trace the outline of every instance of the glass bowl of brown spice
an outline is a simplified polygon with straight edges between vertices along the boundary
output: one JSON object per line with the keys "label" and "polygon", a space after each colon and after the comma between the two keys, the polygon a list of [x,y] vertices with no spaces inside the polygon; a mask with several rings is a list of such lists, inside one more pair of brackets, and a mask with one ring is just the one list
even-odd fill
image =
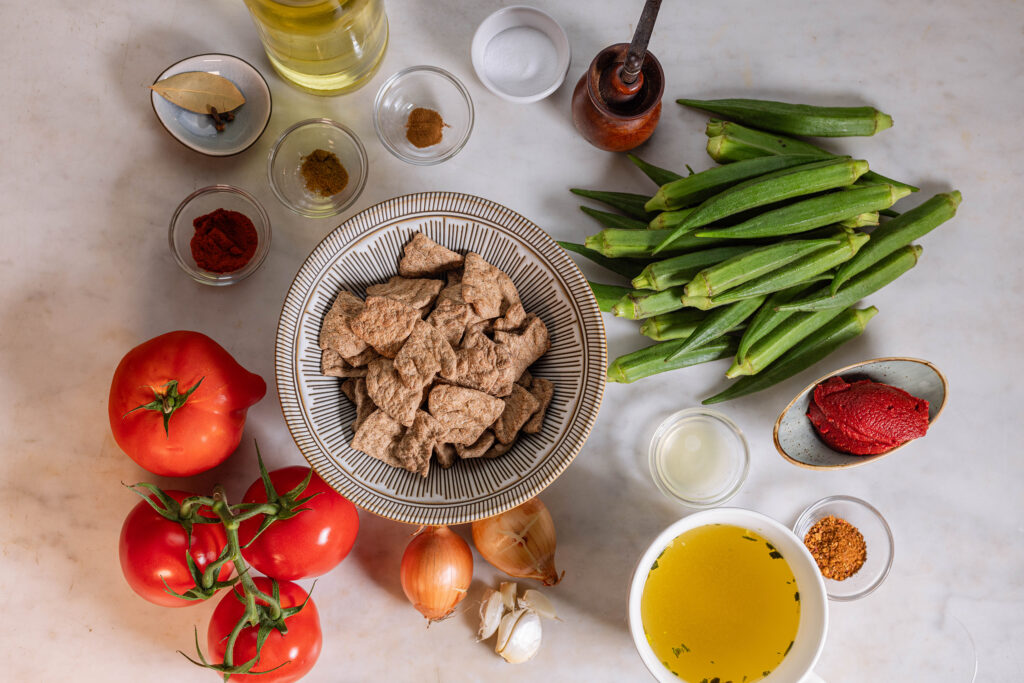
{"label": "glass bowl of brown spice", "polygon": [[878,588],[887,576],[893,563],[894,542],[891,530],[881,513],[867,502],[851,496],[837,495],[819,500],[804,510],[794,525],[794,533],[802,539],[822,572],[828,597],[837,601],[852,601],[866,596]]}
{"label": "glass bowl of brown spice", "polygon": [[455,76],[441,68],[430,66],[413,66],[400,71],[388,78],[378,91],[374,104],[374,123],[376,132],[383,145],[399,159],[414,165],[433,165],[451,158],[465,146],[474,125],[474,108],[468,90]]}
{"label": "glass bowl of brown spice", "polygon": [[366,183],[368,162],[364,147],[356,135],[347,127],[331,119],[319,118],[301,121],[287,128],[273,145],[268,161],[268,173],[272,191],[286,207],[298,214],[312,218],[331,217],[339,214],[352,205],[360,195]]}

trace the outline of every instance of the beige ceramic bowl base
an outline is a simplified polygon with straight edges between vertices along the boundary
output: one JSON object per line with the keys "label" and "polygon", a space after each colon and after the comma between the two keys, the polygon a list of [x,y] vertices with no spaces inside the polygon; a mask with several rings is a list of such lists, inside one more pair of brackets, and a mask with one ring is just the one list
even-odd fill
{"label": "beige ceramic bowl base", "polygon": [[[299,449],[323,479],[358,506],[381,516],[413,524],[455,524],[492,516],[534,497],[565,470],[582,447],[597,416],[605,383],[606,360],[605,333],[598,306],[583,275],[561,248],[538,226],[503,206],[478,197],[448,192],[433,192],[398,197],[362,211],[329,234],[302,265],[286,297],[278,327],[275,365],[279,395],[286,422]],[[512,450],[500,458],[459,461],[447,471],[433,464],[427,478],[391,466],[350,448],[355,408],[341,392],[341,379],[321,375],[318,335],[322,320],[338,293],[344,288],[363,298],[366,287],[395,276],[402,247],[417,230],[446,247],[460,252],[475,251],[512,277],[526,311],[536,313],[548,326],[552,344],[550,351],[530,368],[534,375],[552,380],[556,389],[540,434],[521,436]]]}

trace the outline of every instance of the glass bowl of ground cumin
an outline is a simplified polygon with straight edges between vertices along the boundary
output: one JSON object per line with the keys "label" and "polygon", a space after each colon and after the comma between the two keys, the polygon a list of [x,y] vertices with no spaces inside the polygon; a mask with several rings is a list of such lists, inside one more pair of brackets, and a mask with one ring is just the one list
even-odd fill
{"label": "glass bowl of ground cumin", "polygon": [[434,165],[451,158],[465,146],[474,125],[474,108],[468,90],[455,76],[441,68],[430,66],[413,66],[400,71],[388,78],[378,91],[374,104],[374,123],[376,132],[383,145],[399,159],[414,165]]}
{"label": "glass bowl of ground cumin", "polygon": [[794,525],[794,533],[803,540],[822,571],[828,597],[837,601],[851,601],[867,596],[879,587],[890,571],[894,555],[894,542],[891,530],[881,513],[867,502],[851,496],[837,495],[819,500],[804,510]]}
{"label": "glass bowl of ground cumin", "polygon": [[170,221],[169,240],[171,251],[178,265],[195,280],[203,284],[217,286],[231,285],[246,278],[258,269],[268,255],[271,239],[271,228],[269,219],[263,207],[254,196],[242,189],[228,185],[220,184],[199,189],[189,195],[179,204]]}
{"label": "glass bowl of ground cumin", "polygon": [[271,150],[268,161],[268,171],[271,188],[279,200],[288,208],[298,214],[313,218],[322,218],[338,215],[353,204],[360,195],[366,183],[368,163],[365,149],[355,133],[341,123],[325,118],[303,120],[289,127],[281,134]]}

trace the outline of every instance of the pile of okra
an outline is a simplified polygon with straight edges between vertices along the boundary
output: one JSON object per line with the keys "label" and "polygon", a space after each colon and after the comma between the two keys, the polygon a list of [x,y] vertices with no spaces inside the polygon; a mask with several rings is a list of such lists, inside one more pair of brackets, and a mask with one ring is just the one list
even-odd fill
{"label": "pile of okra", "polygon": [[855,304],[915,266],[923,249],[912,242],[954,216],[962,197],[958,191],[940,193],[901,215],[890,207],[918,188],[871,171],[866,161],[833,154],[796,136],[871,135],[892,125],[891,117],[870,107],[823,107],[744,99],[678,101],[684,104],[716,115],[707,125],[707,152],[719,166],[684,176],[629,155],[630,160],[660,188],[653,195],[576,189],[570,191],[614,208],[616,212],[579,207],[605,228],[581,243],[559,242],[562,246],[629,280],[629,285],[590,282],[601,310],[641,322],[640,333],[657,343],[615,359],[608,368],[607,381],[628,383],[651,375],[714,360],[732,358],[726,377],[737,380],[703,403],[714,403],[758,392],[809,367],[861,333],[878,310],[873,306],[857,309]]}

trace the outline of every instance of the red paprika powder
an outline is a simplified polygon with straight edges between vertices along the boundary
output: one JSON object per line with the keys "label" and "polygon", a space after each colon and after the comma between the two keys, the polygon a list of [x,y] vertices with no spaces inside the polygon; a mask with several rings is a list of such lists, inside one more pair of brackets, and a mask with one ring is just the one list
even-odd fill
{"label": "red paprika powder", "polygon": [[239,212],[219,208],[211,213],[195,218],[193,224],[195,231],[190,244],[192,255],[198,267],[211,272],[222,273],[235,271],[245,266],[255,253],[258,242],[258,236],[253,223],[248,217]]}

